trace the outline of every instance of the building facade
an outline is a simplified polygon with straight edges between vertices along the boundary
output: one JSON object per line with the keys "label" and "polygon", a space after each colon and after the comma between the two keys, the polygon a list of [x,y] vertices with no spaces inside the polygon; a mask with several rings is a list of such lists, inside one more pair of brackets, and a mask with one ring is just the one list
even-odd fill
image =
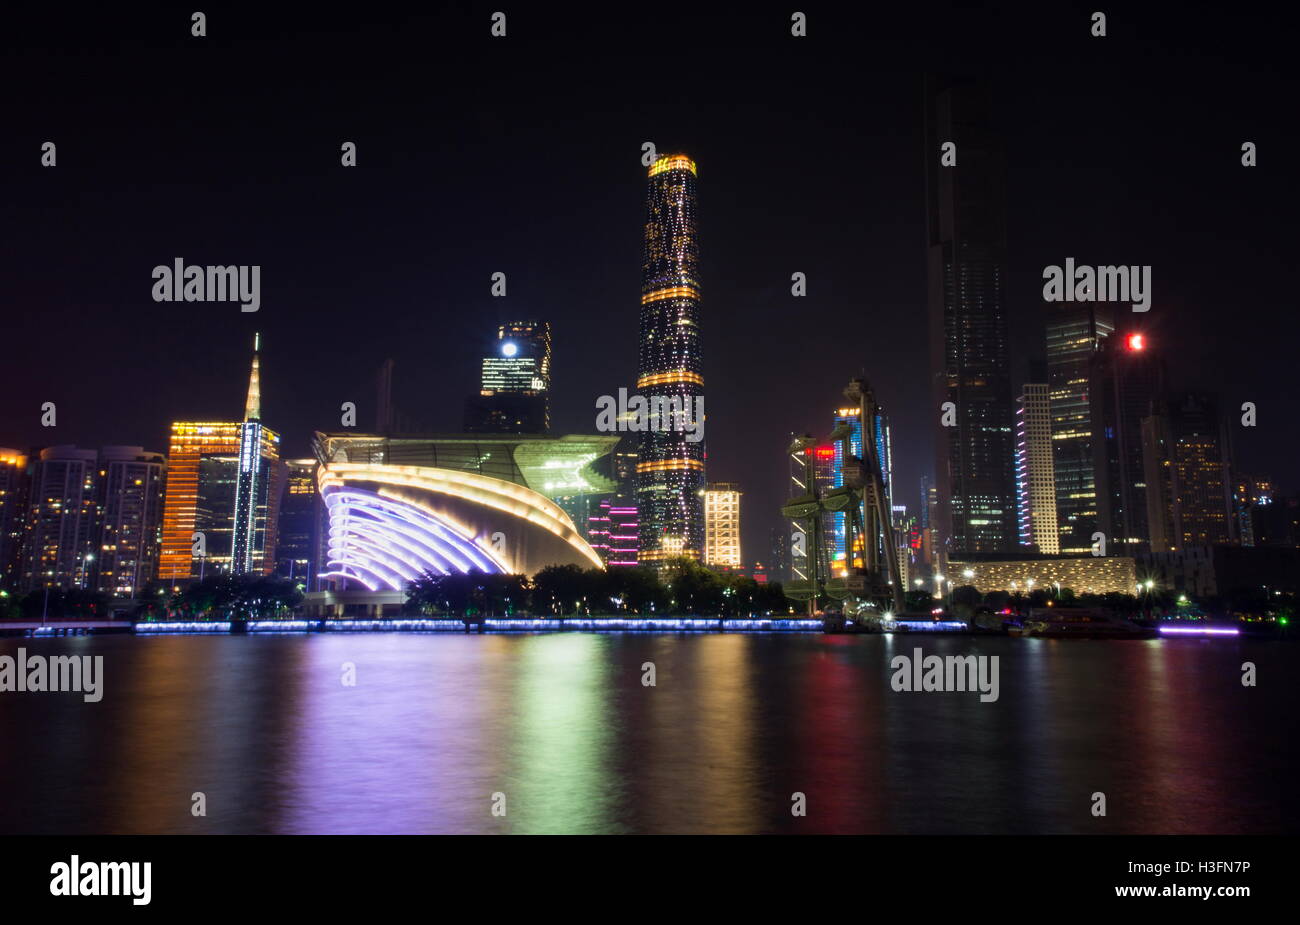
{"label": "building facade", "polygon": [[1038,557],[1004,560],[951,560],[948,566],[956,584],[971,584],[982,593],[998,590],[1012,592],[1029,592],[1036,589],[1055,591],[1057,586],[1071,589],[1078,594],[1102,594],[1114,592],[1132,595],[1138,592],[1135,557],[1119,556],[1089,557]]}

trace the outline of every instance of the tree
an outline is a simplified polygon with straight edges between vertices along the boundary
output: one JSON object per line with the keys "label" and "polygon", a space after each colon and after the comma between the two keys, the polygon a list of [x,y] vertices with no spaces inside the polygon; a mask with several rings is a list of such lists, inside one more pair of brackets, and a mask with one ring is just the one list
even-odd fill
{"label": "tree", "polygon": [[615,611],[637,614],[666,613],[669,608],[669,595],[653,569],[645,566],[626,568],[612,568],[606,574],[605,589]]}
{"label": "tree", "polygon": [[724,584],[719,576],[692,559],[683,557],[669,560],[665,571],[671,596],[670,606],[675,614],[718,614],[722,612],[724,599]]}
{"label": "tree", "polygon": [[547,613],[561,616],[580,610],[584,598],[590,597],[593,590],[593,583],[580,566],[570,564],[546,566],[533,577],[532,607],[535,613]]}

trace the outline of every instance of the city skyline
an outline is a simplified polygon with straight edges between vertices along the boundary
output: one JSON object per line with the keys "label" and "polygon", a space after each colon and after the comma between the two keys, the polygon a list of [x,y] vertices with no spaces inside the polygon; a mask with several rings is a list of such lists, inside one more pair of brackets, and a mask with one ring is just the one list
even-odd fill
{"label": "city skyline", "polygon": [[[548,144],[516,150],[500,141],[518,127],[541,125],[528,105],[513,106],[494,84],[467,98],[456,151],[378,111],[366,117],[354,175],[339,168],[335,140],[313,153],[294,135],[262,123],[259,143],[291,173],[271,192],[235,176],[265,159],[187,137],[166,163],[140,151],[125,165],[113,141],[134,138],[133,118],[124,112],[80,113],[76,163],[160,178],[156,190],[135,184],[133,196],[183,198],[203,220],[172,212],[123,236],[114,221],[128,202],[112,192],[88,212],[76,190],[97,173],[55,169],[68,198],[50,201],[49,171],[15,192],[18,223],[33,230],[14,268],[14,292],[26,308],[6,320],[16,341],[30,342],[51,322],[93,335],[61,345],[68,363],[92,367],[100,350],[119,359],[114,373],[134,400],[128,407],[49,372],[39,352],[14,358],[18,386],[0,395],[5,446],[137,444],[161,452],[172,420],[228,420],[242,385],[217,373],[243,363],[253,330],[268,332],[267,422],[284,435],[283,457],[306,456],[312,431],[333,428],[343,401],[357,402],[362,422],[370,420],[374,370],[394,356],[398,402],[437,433],[460,430],[460,403],[477,380],[483,331],[520,316],[550,318],[555,349],[551,403],[557,432],[592,432],[595,398],[634,384],[635,301],[644,176],[641,145],[646,139],[706,163],[703,272],[718,302],[702,318],[709,401],[709,479],[740,483],[746,492],[745,548],[764,550],[786,488],[781,453],[790,433],[836,399],[843,376],[865,373],[893,415],[896,497],[916,514],[917,484],[932,472],[935,410],[923,375],[925,346],[921,73],[884,70],[870,90],[874,127],[890,126],[887,145],[859,123],[800,129],[807,138],[783,152],[778,174],[754,142],[755,125],[775,128],[793,115],[841,112],[861,100],[832,83],[825,98],[806,102],[776,74],[759,78],[765,94],[735,114],[707,96],[687,113],[632,93],[632,73],[615,67],[607,86],[587,88],[575,111],[537,136]],[[1013,386],[1027,380],[1026,362],[1043,354],[1042,268],[1070,256],[1155,265],[1154,338],[1168,350],[1170,387],[1217,392],[1225,409],[1253,400],[1262,408],[1260,428],[1238,433],[1234,448],[1242,470],[1270,475],[1286,493],[1297,487],[1295,434],[1282,424],[1300,414],[1282,362],[1291,316],[1269,292],[1285,293],[1274,216],[1288,194],[1266,191],[1267,158],[1254,171],[1240,167],[1237,136],[1259,140],[1268,98],[1244,95],[1249,67],[1237,84],[1199,86],[1203,99],[1236,100],[1219,149],[1140,144],[1165,138],[1187,106],[1176,99],[1149,124],[1116,110],[1134,149],[1124,152],[1038,119],[1015,121],[1049,91],[1014,83],[1005,69],[988,75],[1008,154],[1008,320]],[[149,300],[149,268],[179,257],[194,262],[263,263],[265,295],[256,314],[227,303],[162,304]],[[1107,76],[1087,87],[1055,77],[1053,99],[1123,99],[1122,91],[1155,81],[1172,51],[1156,49],[1123,82]],[[20,103],[20,123],[41,138],[53,132],[31,107],[43,91],[53,111],[72,112],[66,86],[54,80]],[[236,79],[171,52],[199,100]],[[309,242],[289,253],[247,226],[226,200],[274,217],[269,231]],[[1225,366],[1201,362],[1224,338],[1237,338],[1259,361]],[[1138,181],[1169,207],[1117,221]],[[862,341],[829,335],[844,318],[865,315],[880,334]],[[813,333],[817,350],[791,358],[778,331]],[[1188,232],[1182,211],[1194,206],[1203,223],[1234,232],[1209,238]],[[850,231],[836,220],[809,226],[807,215],[880,217]],[[459,168],[480,179],[472,194],[440,178]],[[48,399],[60,409],[58,428],[41,428],[39,408]],[[1045,184],[1044,151],[1069,152]],[[73,229],[72,247],[48,247],[56,227]],[[413,171],[417,155],[443,167],[422,180]],[[790,296],[790,275],[806,273],[808,296]],[[505,299],[489,294],[493,272],[510,280]],[[997,42],[995,25],[952,23]],[[136,67],[124,59],[108,78],[129,82]],[[603,101],[622,94],[624,114],[606,116]],[[312,32],[328,45],[338,26],[326,20]],[[799,58],[799,65],[834,75],[837,65]],[[772,197],[782,182],[794,182],[798,197]],[[721,74],[731,52],[699,66]],[[1122,30],[1106,40],[1123,49],[1133,40]],[[1255,314],[1280,336],[1259,337]],[[442,226],[470,234],[464,241],[442,237]],[[1177,194],[1194,183],[1200,194],[1194,204]],[[539,216],[542,234],[523,231],[528,218]],[[705,17],[698,35],[705,41],[717,24]],[[583,136],[583,157],[563,138]],[[1083,39],[1065,54],[1088,52]]]}
{"label": "city skyline", "polygon": [[[1016,911],[1145,897],[1268,899],[1282,854],[1257,837],[1297,831],[1300,713],[1292,707],[1300,594],[1300,320],[1292,281],[1300,192],[1289,173],[1297,89],[1288,12],[1266,7],[1104,9],[1071,0],[1047,6],[495,6],[6,9],[0,76],[12,88],[0,158],[6,217],[0,448],[0,833],[14,834],[13,898],[171,910],[213,891],[244,907],[384,902],[364,875],[315,883],[360,844],[394,896],[428,894],[426,863],[383,835],[839,834],[889,838],[893,900],[910,917],[936,902],[987,906],[989,865],[931,863],[955,838],[1048,836],[1063,851],[1047,873],[1021,863],[1000,906]],[[263,835],[351,836],[323,868],[312,849],[272,856]],[[235,872],[207,835],[254,836]],[[1151,857],[1134,837],[1195,836]],[[493,866],[512,881],[567,865]]]}

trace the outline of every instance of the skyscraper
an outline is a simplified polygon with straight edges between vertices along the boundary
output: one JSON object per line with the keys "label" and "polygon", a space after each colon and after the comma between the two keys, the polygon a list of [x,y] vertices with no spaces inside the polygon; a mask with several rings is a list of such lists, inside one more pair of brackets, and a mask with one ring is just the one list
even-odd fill
{"label": "skyscraper", "polygon": [[549,394],[551,379],[551,337],[549,323],[542,321],[516,321],[500,325],[495,339],[482,359],[480,393],[470,398],[466,405],[465,430],[471,433],[499,433],[542,434],[550,431]]}
{"label": "skyscraper", "polygon": [[1053,452],[1051,430],[1050,389],[1047,383],[1025,383],[1017,406],[1017,496],[1020,544],[1047,555],[1055,555],[1060,552],[1057,516]]}
{"label": "skyscraper", "polygon": [[[941,85],[927,81],[925,97],[929,317],[937,432],[936,485],[938,490],[937,523],[941,556],[1002,552],[1016,548],[1016,527],[1012,392],[1004,299],[1006,255],[1005,161],[1000,140],[991,125],[991,102],[984,88],[968,85]],[[948,143],[955,145],[955,165],[943,166],[940,151]]]}
{"label": "skyscraper", "polygon": [[1186,547],[1235,543],[1238,539],[1237,522],[1232,502],[1233,489],[1228,441],[1216,399],[1208,394],[1186,392],[1168,403],[1156,402],[1151,415],[1141,422],[1151,552],[1183,551]]}
{"label": "skyscraper", "polygon": [[642,283],[638,393],[650,403],[675,409],[666,426],[642,431],[640,437],[637,471],[641,561],[652,565],[675,555],[701,559],[704,543],[705,446],[699,432],[690,433],[684,423],[692,413],[702,414],[703,390],[700,313],[699,247],[697,225],[697,166],[688,156],[660,155],[649,168]]}
{"label": "skyscraper", "polygon": [[[174,422],[171,427],[164,503],[162,552],[157,575],[161,581],[177,586],[212,570],[229,572],[238,456],[240,450],[241,424],[228,422]],[[195,534],[203,538],[196,555]]]}
{"label": "skyscraper", "polygon": [[1060,553],[1083,554],[1091,551],[1093,534],[1098,528],[1098,513],[1093,451],[1094,432],[1089,393],[1093,357],[1114,330],[1114,313],[1107,303],[1071,302],[1052,306],[1045,326],[1057,523]]}
{"label": "skyscraper", "polygon": [[284,483],[284,468],[279,459],[279,436],[261,424],[260,370],[259,363],[260,337],[256,335],[244,420],[241,425],[232,532],[231,569],[232,574],[270,574],[274,568],[278,515]]}
{"label": "skyscraper", "polygon": [[1106,537],[1107,555],[1131,555],[1149,551],[1147,487],[1143,455],[1141,421],[1151,414],[1153,403],[1163,398],[1163,367],[1160,356],[1145,334],[1134,327],[1128,327],[1103,341],[1101,348],[1093,355],[1089,391],[1098,510],[1098,531]]}
{"label": "skyscraper", "polygon": [[133,598],[156,574],[159,560],[166,460],[162,454],[128,446],[111,446],[101,449],[99,460],[99,480],[101,517],[96,555],[97,590],[114,597]]}
{"label": "skyscraper", "polygon": [[705,492],[705,525],[706,533],[704,561],[706,565],[739,569],[742,565],[740,521],[740,509],[742,493],[738,485],[731,483],[710,483]]}

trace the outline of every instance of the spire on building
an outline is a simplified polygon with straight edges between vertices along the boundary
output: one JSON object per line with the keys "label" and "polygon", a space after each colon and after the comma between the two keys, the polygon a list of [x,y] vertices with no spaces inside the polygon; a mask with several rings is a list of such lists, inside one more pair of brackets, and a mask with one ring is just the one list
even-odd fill
{"label": "spire on building", "polygon": [[260,374],[259,367],[260,333],[255,333],[254,353],[249,383],[244,421],[259,421],[261,412],[260,397]]}

